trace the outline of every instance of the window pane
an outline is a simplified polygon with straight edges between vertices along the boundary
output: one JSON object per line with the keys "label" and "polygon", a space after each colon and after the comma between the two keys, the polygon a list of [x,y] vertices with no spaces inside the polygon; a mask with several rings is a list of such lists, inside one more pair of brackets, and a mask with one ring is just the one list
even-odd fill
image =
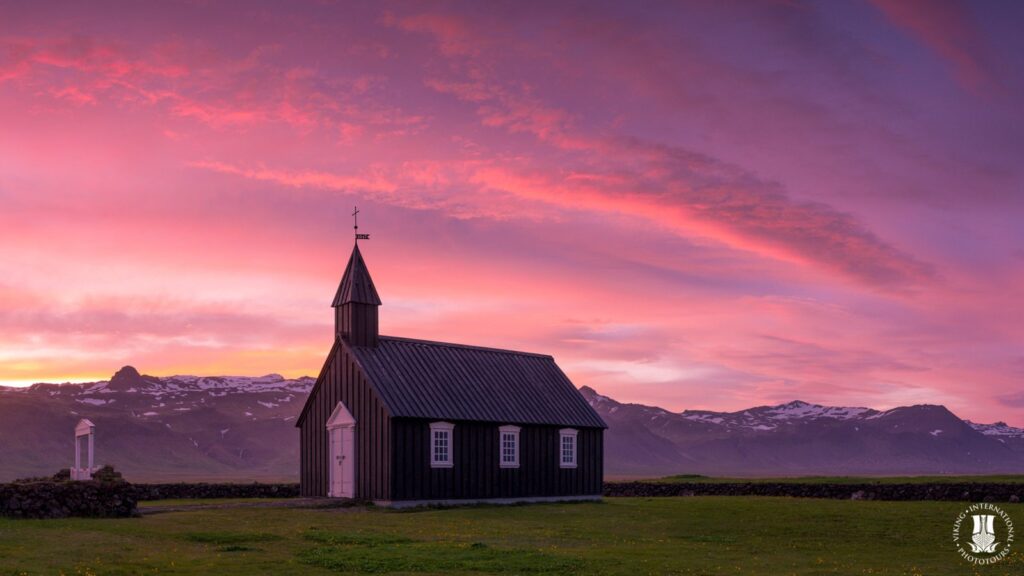
{"label": "window pane", "polygon": [[561,437],[561,460],[563,464],[575,464],[575,438],[567,435]]}
{"label": "window pane", "polygon": [[501,462],[504,464],[516,464],[517,460],[517,436],[515,433],[503,432],[501,435],[500,449],[501,455]]}
{"label": "window pane", "polygon": [[449,463],[449,445],[450,435],[449,431],[443,430],[435,430],[433,437],[433,461],[437,463]]}

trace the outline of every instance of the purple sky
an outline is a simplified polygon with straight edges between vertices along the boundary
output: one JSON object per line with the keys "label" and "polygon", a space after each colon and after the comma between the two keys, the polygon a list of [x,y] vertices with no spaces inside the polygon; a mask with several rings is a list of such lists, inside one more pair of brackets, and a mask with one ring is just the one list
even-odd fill
{"label": "purple sky", "polygon": [[350,249],[352,205],[363,210],[364,253],[385,304],[380,314],[384,333],[552,353],[573,380],[623,400],[683,408],[733,409],[792,400],[885,407],[911,403],[943,403],[966,418],[1024,423],[1024,224],[1024,2],[873,1],[867,2],[499,3],[0,2],[0,381],[10,384],[103,378],[128,362],[149,373],[315,374],[331,340],[330,301]]}

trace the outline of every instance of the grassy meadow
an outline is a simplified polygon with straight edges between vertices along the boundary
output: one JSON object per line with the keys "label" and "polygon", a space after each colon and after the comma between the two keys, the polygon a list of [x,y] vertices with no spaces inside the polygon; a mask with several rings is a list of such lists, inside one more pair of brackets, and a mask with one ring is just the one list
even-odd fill
{"label": "grassy meadow", "polygon": [[[879,502],[749,497],[692,497],[688,498],[622,498],[593,503],[418,510],[238,508],[160,513],[134,519],[0,520],[0,575],[41,574],[92,575],[155,574],[169,575],[338,574],[731,574],[802,575],[823,574],[1024,575],[1024,543],[1018,543],[1012,557],[997,565],[976,569],[959,559],[951,542],[952,523],[965,504],[936,502]],[[1005,505],[1012,519],[1024,528],[1024,505]]]}

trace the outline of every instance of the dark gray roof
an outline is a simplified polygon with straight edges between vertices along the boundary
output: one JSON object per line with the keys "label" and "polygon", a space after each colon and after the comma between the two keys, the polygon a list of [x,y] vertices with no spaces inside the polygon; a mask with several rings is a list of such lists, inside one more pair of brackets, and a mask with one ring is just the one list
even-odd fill
{"label": "dark gray roof", "polygon": [[376,290],[357,244],[356,244],[351,255],[342,279],[333,302],[332,306],[337,307],[350,302],[377,305],[381,305],[381,301]]}
{"label": "dark gray roof", "polygon": [[347,346],[361,365],[366,375],[393,417],[408,417],[447,420],[465,420],[521,424],[542,424],[579,427],[607,427],[556,364],[551,356],[438,342],[381,336],[376,347]]}

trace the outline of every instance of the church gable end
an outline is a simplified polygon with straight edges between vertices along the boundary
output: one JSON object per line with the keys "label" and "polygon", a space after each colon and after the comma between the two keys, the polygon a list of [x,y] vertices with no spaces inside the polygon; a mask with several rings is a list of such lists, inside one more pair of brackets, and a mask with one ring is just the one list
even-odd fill
{"label": "church gable end", "polygon": [[390,494],[390,416],[384,404],[371,386],[346,345],[337,339],[295,425],[300,428],[300,483],[303,496],[326,496],[329,492],[330,470],[330,440],[327,426],[329,418],[341,402],[354,419],[354,449],[356,497],[367,499],[388,499]]}

